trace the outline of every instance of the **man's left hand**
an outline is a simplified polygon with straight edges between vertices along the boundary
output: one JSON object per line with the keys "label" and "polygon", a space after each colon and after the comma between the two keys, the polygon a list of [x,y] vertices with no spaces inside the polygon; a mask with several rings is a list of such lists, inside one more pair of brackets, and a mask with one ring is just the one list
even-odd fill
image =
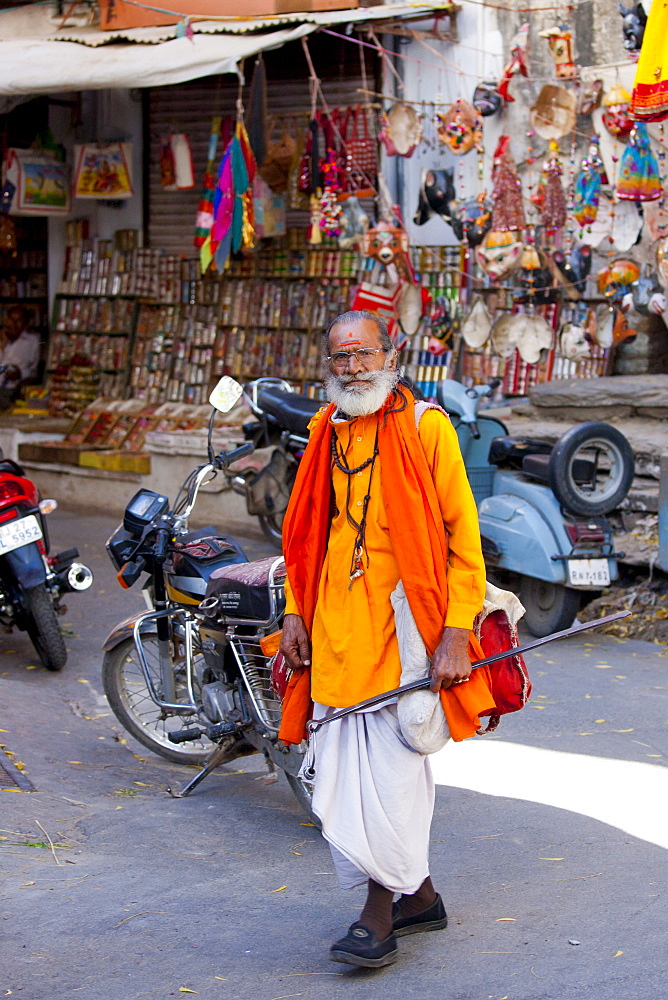
{"label": "man's left hand", "polygon": [[433,656],[431,668],[431,691],[437,693],[441,688],[446,689],[452,685],[466,681],[471,673],[471,664],[468,653],[469,629],[446,627],[443,632],[443,636]]}

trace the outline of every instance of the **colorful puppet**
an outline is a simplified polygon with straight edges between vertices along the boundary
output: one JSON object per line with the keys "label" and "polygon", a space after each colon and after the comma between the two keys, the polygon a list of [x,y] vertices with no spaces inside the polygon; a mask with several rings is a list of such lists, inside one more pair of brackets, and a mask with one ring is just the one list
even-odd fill
{"label": "colorful puppet", "polygon": [[575,180],[573,214],[581,226],[589,225],[594,222],[597,216],[602,184],[607,182],[604,165],[599,150],[599,140],[597,136],[592,136],[588,150],[587,156],[582,159],[580,170]]}
{"label": "colorful puppet", "polygon": [[527,50],[529,30],[529,22],[524,22],[514,37],[511,44],[511,59],[505,68],[497,91],[505,101],[509,103],[515,100],[509,93],[509,85],[512,78],[518,73],[526,77],[528,76]]}
{"label": "colorful puppet", "polygon": [[631,132],[628,144],[621,157],[617,182],[615,191],[617,198],[628,201],[641,202],[653,201],[663,197],[664,193],[659,174],[658,162],[651,149],[646,125],[641,122],[636,122]]}
{"label": "colorful puppet", "polygon": [[555,66],[557,79],[573,79],[577,76],[574,58],[573,36],[567,25],[562,25],[539,32],[539,36],[548,40],[550,50]]}
{"label": "colorful puppet", "polygon": [[631,96],[627,90],[619,85],[615,85],[606,95],[603,102],[604,110],[602,116],[603,123],[609,133],[615,138],[624,139],[629,136],[633,127],[633,121],[630,116]]}
{"label": "colorful puppet", "polygon": [[412,105],[397,101],[392,107],[388,113],[383,113],[383,125],[379,138],[385,148],[387,155],[392,156],[411,157],[419,144],[422,136],[422,120]]}
{"label": "colorful puppet", "polygon": [[540,207],[543,226],[548,237],[554,236],[565,225],[567,214],[565,193],[562,182],[562,167],[557,142],[549,142],[549,155],[544,167],[545,182],[543,203]]}
{"label": "colorful puppet", "polygon": [[493,159],[492,176],[494,187],[492,195],[493,214],[493,225],[496,230],[523,230],[526,226],[521,182],[518,176],[510,150],[510,137],[505,135],[500,137]]}
{"label": "colorful puppet", "polygon": [[492,221],[492,204],[486,200],[486,195],[483,191],[477,198],[467,200],[461,205],[455,203],[449,221],[457,239],[461,241],[466,240],[469,246],[473,247],[480,244],[491,227]]}

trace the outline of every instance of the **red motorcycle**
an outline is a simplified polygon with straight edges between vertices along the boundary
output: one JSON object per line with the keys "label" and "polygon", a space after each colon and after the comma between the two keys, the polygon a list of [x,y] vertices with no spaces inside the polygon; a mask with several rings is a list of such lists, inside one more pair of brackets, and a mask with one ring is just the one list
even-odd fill
{"label": "red motorcycle", "polygon": [[67,660],[67,652],[57,616],[67,610],[60,602],[63,593],[87,590],[92,585],[93,575],[90,569],[77,561],[79,553],[75,547],[53,556],[49,555],[49,539],[45,515],[56,509],[57,501],[50,499],[42,499],[35,484],[26,477],[21,466],[12,460],[4,458],[0,450],[0,626],[9,634],[15,626],[28,634],[45,668],[54,671],[61,670]]}

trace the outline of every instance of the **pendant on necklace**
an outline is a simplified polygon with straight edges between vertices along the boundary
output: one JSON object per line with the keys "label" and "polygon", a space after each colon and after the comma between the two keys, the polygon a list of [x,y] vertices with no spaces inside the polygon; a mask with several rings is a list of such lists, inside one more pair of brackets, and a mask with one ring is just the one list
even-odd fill
{"label": "pendant on necklace", "polygon": [[357,545],[354,550],[350,578],[349,590],[351,589],[354,581],[364,575],[363,558],[363,548],[361,545]]}

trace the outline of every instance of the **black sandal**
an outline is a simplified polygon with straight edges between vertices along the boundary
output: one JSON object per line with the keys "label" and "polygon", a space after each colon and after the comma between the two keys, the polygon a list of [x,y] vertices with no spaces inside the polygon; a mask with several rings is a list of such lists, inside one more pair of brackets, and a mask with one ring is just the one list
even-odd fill
{"label": "black sandal", "polygon": [[330,949],[329,955],[330,960],[356,966],[370,968],[377,968],[392,964],[396,961],[398,954],[397,944],[395,935],[392,931],[385,939],[379,942],[376,933],[358,921],[351,925],[346,936],[334,943]]}

